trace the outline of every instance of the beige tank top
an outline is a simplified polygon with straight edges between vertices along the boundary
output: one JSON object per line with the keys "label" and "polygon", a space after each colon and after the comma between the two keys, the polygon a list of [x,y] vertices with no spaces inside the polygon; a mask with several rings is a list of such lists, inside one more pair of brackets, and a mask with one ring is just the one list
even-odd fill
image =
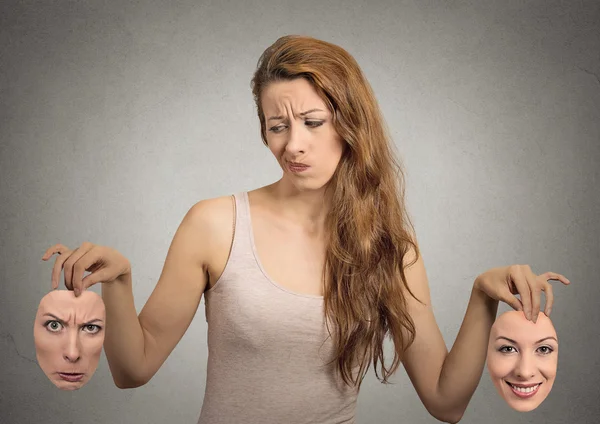
{"label": "beige tank top", "polygon": [[335,364],[329,364],[333,350],[333,344],[325,326],[322,296],[309,295],[294,293],[271,280],[262,267],[257,254],[252,230],[248,196],[245,192],[234,195],[236,208],[235,217],[236,221],[232,247],[228,261],[222,275],[213,287],[205,293],[205,309],[208,326],[208,363],[205,395],[198,424],[328,424],[355,423],[355,410],[358,391],[344,384],[335,368]]}

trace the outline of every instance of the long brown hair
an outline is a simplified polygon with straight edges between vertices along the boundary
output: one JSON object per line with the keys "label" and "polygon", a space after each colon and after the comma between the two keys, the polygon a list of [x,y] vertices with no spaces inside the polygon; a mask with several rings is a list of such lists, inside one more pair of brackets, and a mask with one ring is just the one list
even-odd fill
{"label": "long brown hair", "polygon": [[[327,188],[331,198],[331,206],[326,219],[327,245],[323,280],[325,284],[324,305],[327,326],[335,344],[335,360],[345,384],[360,385],[372,361],[377,378],[386,383],[399,366],[406,348],[415,340],[415,325],[407,312],[406,291],[414,297],[406,282],[404,267],[415,263],[419,255],[414,229],[406,210],[404,198],[404,174],[394,151],[373,91],[354,58],[339,46],[309,37],[297,36],[286,36],[280,38],[261,55],[251,84],[261,126],[261,136],[266,146],[266,124],[261,102],[262,91],[270,82],[303,78],[310,82],[332,112],[334,127],[346,144],[341,160]],[[384,355],[384,339],[389,336],[394,344],[394,357],[390,366],[386,366]],[[405,257],[412,248],[414,259],[406,265]],[[378,371],[378,363],[381,363],[381,378]]]}

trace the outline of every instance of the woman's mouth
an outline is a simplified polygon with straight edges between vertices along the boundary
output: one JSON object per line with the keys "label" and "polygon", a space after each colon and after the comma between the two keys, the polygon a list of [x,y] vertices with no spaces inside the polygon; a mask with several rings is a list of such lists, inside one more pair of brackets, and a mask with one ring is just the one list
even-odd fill
{"label": "woman's mouth", "polygon": [[539,388],[542,383],[538,383],[533,385],[520,385],[522,384],[516,385],[505,381],[515,395],[521,398],[529,398],[533,396],[538,392]]}
{"label": "woman's mouth", "polygon": [[308,165],[292,163],[288,162],[288,167],[291,172],[296,173],[302,172],[308,169],[309,167]]}
{"label": "woman's mouth", "polygon": [[71,382],[77,382],[81,380],[85,374],[81,373],[62,373],[58,372],[59,376],[64,380]]}

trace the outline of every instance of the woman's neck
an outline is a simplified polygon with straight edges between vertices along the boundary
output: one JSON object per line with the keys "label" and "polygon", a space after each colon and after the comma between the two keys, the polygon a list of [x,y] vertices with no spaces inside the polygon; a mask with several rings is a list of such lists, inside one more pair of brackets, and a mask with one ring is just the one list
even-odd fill
{"label": "woman's neck", "polygon": [[324,188],[320,190],[300,191],[281,180],[265,188],[274,205],[275,211],[283,218],[297,224],[310,234],[319,235],[323,233],[325,222],[329,208],[329,201],[326,197]]}

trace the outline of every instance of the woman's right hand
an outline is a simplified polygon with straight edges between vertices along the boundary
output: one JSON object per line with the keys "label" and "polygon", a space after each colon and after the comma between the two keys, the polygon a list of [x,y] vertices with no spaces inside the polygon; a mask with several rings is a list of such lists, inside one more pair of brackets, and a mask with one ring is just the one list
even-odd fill
{"label": "woman's right hand", "polygon": [[[49,248],[41,259],[47,262],[56,252],[58,255],[52,271],[52,289],[57,289],[61,271],[64,267],[64,279],[66,288],[74,291],[75,296],[79,296],[83,291],[94,284],[101,282],[111,282],[132,272],[129,260],[116,250],[109,247],[96,245],[85,241],[80,247],[72,250],[61,244],[57,244]],[[86,270],[91,273],[83,279],[83,275]]]}

